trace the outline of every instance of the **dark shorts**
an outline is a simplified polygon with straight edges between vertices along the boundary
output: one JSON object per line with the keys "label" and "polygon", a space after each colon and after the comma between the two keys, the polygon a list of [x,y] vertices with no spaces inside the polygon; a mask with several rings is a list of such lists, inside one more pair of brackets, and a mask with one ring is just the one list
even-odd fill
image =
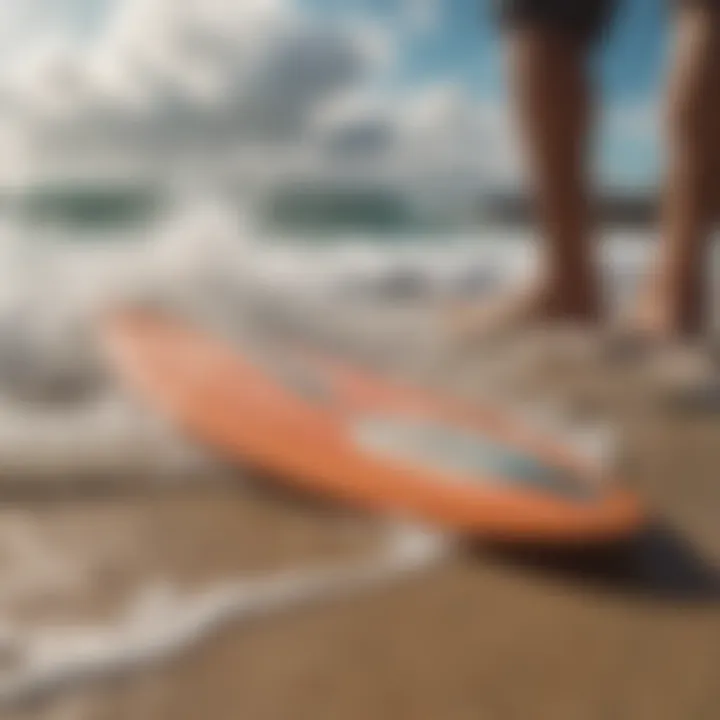
{"label": "dark shorts", "polygon": [[494,0],[502,25],[513,28],[525,25],[540,26],[575,37],[583,41],[592,42],[598,39],[606,29],[610,22],[617,4],[617,0]]}
{"label": "dark shorts", "polygon": [[[541,26],[589,42],[593,42],[602,36],[612,19],[619,0],[492,0],[503,26],[513,28],[525,26]],[[666,0],[665,4],[672,9],[693,6],[702,6],[720,14],[720,0]]]}

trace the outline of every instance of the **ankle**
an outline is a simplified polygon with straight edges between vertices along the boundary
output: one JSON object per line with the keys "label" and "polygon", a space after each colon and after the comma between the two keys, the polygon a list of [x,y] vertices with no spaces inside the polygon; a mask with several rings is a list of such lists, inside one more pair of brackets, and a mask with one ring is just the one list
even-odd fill
{"label": "ankle", "polygon": [[596,321],[602,314],[600,294],[594,283],[589,282],[583,283],[574,279],[570,282],[558,282],[548,283],[546,290],[547,314],[553,317],[584,321]]}

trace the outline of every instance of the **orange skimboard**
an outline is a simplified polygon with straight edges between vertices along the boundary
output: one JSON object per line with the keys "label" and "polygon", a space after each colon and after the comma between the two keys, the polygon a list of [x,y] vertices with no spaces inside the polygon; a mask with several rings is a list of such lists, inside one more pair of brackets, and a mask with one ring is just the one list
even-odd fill
{"label": "orange skimboard", "polygon": [[593,467],[557,440],[551,439],[508,415],[391,384],[367,372],[315,354],[287,351],[271,357],[244,353],[181,322],[145,312],[127,312],[114,315],[103,328],[111,359],[123,379],[151,405],[194,437],[228,458],[261,471],[293,486],[370,509],[417,518],[450,529],[498,540],[562,543],[607,542],[632,534],[645,523],[645,514],[636,497],[605,477],[600,482]]}

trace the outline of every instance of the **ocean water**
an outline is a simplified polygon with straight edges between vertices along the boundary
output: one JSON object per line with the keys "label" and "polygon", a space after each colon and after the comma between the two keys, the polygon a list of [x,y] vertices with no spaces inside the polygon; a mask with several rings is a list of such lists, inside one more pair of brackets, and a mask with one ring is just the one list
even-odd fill
{"label": "ocean water", "polygon": [[[360,342],[397,345],[421,353],[437,328],[429,328],[424,308],[487,294],[532,272],[537,246],[529,232],[483,227],[403,231],[383,236],[360,231],[316,233],[269,230],[248,208],[220,198],[194,196],[166,206],[162,212],[131,222],[120,222],[111,212],[83,223],[82,218],[53,222],[47,215],[6,213],[0,217],[0,470],[8,482],[73,475],[102,476],[144,471],[150,476],[175,476],[184,467],[196,470],[202,454],[181,445],[172,432],[127,397],[109,372],[97,342],[97,320],[109,309],[131,303],[155,304],[229,327],[249,320],[331,337],[339,329],[346,338],[356,334]],[[651,232],[610,231],[598,251],[610,297],[619,303],[631,293],[653,242]]]}

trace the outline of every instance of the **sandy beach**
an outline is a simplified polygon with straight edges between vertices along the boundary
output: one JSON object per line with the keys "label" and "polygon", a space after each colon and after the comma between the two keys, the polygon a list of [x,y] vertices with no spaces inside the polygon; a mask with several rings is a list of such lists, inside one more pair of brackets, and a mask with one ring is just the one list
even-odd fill
{"label": "sandy beach", "polygon": [[[603,411],[624,428],[627,481],[640,492],[657,514],[658,524],[635,542],[617,548],[572,554],[495,548],[464,542],[426,567],[381,586],[255,618],[223,623],[214,633],[162,662],[136,667],[96,683],[81,681],[4,710],[3,718],[47,720],[200,720],[300,720],[463,719],[644,720],[711,720],[719,715],[720,613],[714,568],[720,560],[720,533],[717,522],[720,419],[711,415],[664,410],[651,402],[640,379],[584,368],[573,380],[604,401]],[[0,541],[8,549],[3,609],[24,623],[110,623],[141,587],[162,581],[189,593],[234,576],[268,577],[280,570],[354,561],[371,553],[382,531],[377,520],[266,488],[259,481],[232,470],[182,489],[96,493],[87,498],[59,496],[39,502],[15,500],[1,508]],[[452,384],[472,396],[474,357],[467,355]],[[25,572],[35,553],[59,572]],[[541,385],[561,391],[571,380],[543,375]]]}

